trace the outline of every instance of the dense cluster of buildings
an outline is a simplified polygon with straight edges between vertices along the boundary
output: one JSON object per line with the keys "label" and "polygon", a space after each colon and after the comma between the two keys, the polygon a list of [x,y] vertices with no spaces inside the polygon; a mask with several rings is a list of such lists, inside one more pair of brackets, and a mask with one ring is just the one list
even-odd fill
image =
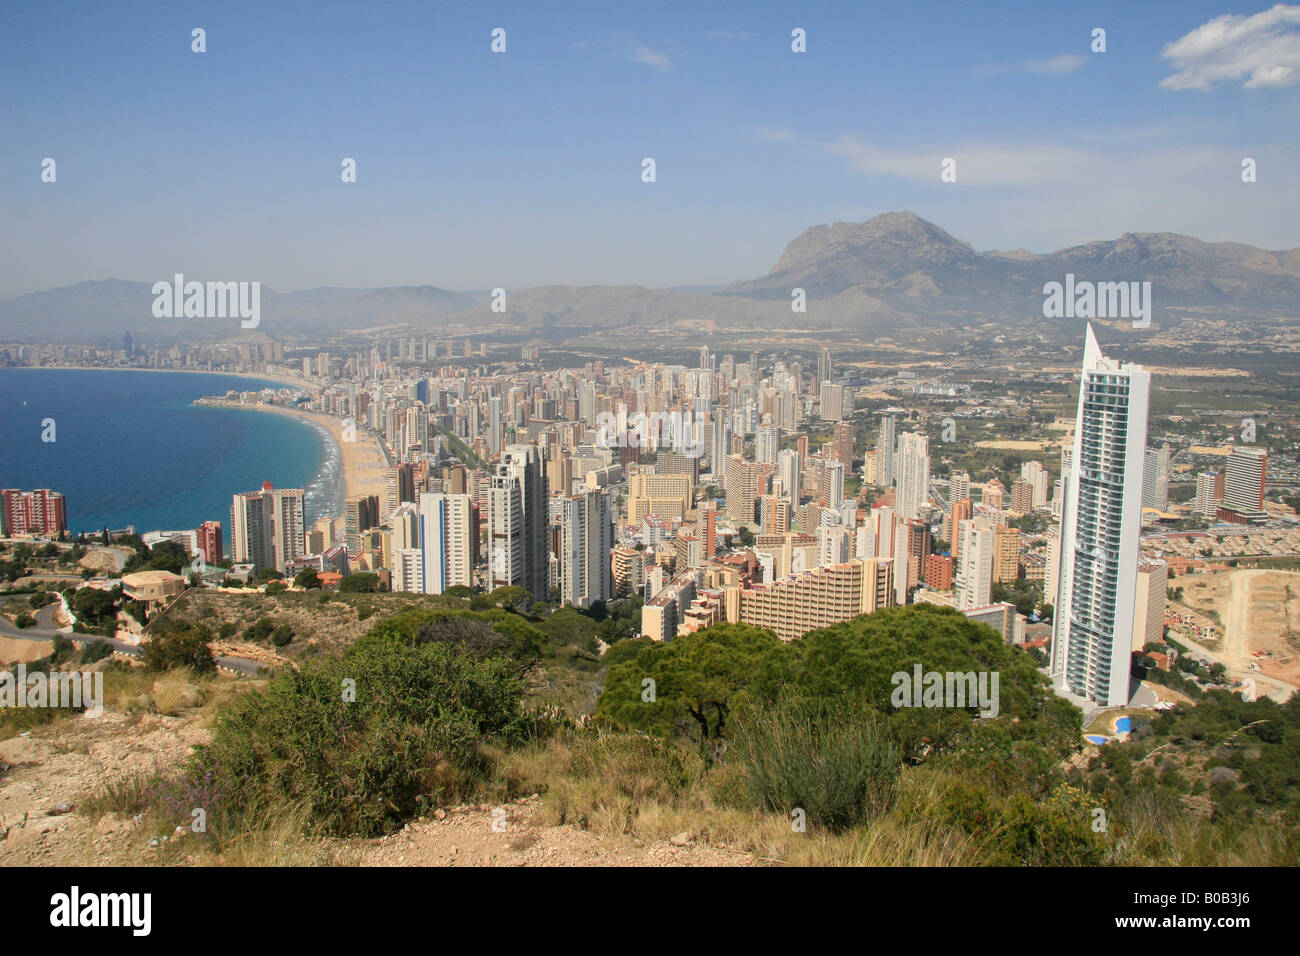
{"label": "dense cluster of buildings", "polygon": [[[1020,643],[1035,624],[995,596],[998,586],[1031,583],[1054,610],[1050,672],[1061,691],[1106,704],[1127,702],[1131,653],[1161,639],[1168,567],[1142,546],[1142,525],[1169,518],[1172,451],[1148,446],[1149,372],[1107,359],[1088,330],[1077,413],[1056,465],[1027,460],[1009,485],[936,464],[924,414],[889,408],[861,431],[852,374],[839,375],[827,349],[812,366],[700,350],[696,366],[650,364],[542,369],[534,346],[522,350],[519,361],[476,365],[470,340],[395,339],[361,350],[296,359],[311,395],[261,393],[255,397],[334,416],[379,442],[386,458],[384,493],[348,497],[342,514],[307,524],[302,489],[263,488],[233,495],[228,555],[247,579],[268,568],[289,576],[308,566],[331,576],[371,570],[392,590],[438,594],[453,588],[519,587],[533,596],[579,607],[636,595],[643,599],[642,634],[663,641],[726,620],[769,628],[784,640],[882,608],[916,602],[946,605]],[[1263,447],[1234,446],[1220,466],[1197,477],[1193,511],[1211,521],[1250,525],[1262,521],[1268,457]],[[221,524],[207,522],[190,532],[159,532],[212,561],[223,560]],[[5,522],[37,527],[63,505],[26,498],[12,506],[5,491]],[[921,396],[971,402],[969,385],[914,381]],[[285,360],[268,345],[245,358],[255,363]]]}

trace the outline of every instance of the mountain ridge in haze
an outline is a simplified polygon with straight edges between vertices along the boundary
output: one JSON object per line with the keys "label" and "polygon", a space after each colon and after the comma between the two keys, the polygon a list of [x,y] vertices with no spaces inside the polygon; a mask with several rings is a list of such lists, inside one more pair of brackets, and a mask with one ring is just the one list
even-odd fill
{"label": "mountain ridge in haze", "polygon": [[[425,285],[367,289],[325,287],[283,294],[262,288],[263,332],[295,338],[383,327],[424,328],[435,334],[441,326],[512,325],[552,339],[589,330],[699,323],[701,328],[847,328],[870,332],[936,324],[959,326],[975,320],[1016,322],[1041,313],[1043,284],[1073,273],[1079,281],[1151,281],[1158,325],[1160,308],[1214,307],[1235,320],[1266,314],[1300,315],[1300,249],[1271,251],[1235,242],[1210,243],[1177,233],[1129,233],[1041,254],[1022,250],[981,252],[909,210],[881,214],[865,221],[813,225],[788,243],[767,275],[720,287],[653,289],[637,286],[539,286],[508,293],[506,314],[492,312],[490,297]],[[113,339],[124,331],[203,335],[233,333],[194,324],[205,320],[159,320],[152,318],[150,284],[103,279],[0,301],[0,339],[25,341],[92,334]],[[805,289],[807,313],[791,313],[792,289]]]}

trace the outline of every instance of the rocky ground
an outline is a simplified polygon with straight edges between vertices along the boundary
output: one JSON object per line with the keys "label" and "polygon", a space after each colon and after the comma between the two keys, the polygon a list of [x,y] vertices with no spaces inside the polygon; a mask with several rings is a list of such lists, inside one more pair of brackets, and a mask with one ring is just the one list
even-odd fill
{"label": "rocky ground", "polygon": [[755,863],[751,854],[703,844],[694,833],[682,832],[666,842],[612,841],[570,825],[550,826],[541,823],[537,795],[501,806],[462,806],[436,811],[433,816],[415,821],[396,834],[381,839],[350,844],[337,852],[338,863],[368,866],[744,866]]}
{"label": "rocky ground", "polygon": [[[107,779],[136,772],[178,767],[193,746],[209,739],[198,711],[183,711],[177,716],[117,713],[107,708],[101,718],[69,717],[0,742],[0,866],[68,866],[167,865],[213,861],[202,854],[187,853],[185,833],[165,842],[142,820],[111,812],[95,820],[85,810],[86,802]],[[693,833],[680,833],[664,843],[605,838],[571,825],[555,826],[544,823],[537,795],[502,806],[459,806],[440,809],[387,837],[373,840],[329,840],[300,857],[337,866],[735,866],[755,864],[751,855],[709,845]]]}
{"label": "rocky ground", "polygon": [[208,735],[193,718],[152,715],[124,715],[106,710],[99,718],[69,717],[0,742],[0,865],[147,865],[157,849],[150,846],[151,836],[129,818],[109,813],[96,822],[78,809],[109,777],[179,765],[194,744],[203,742]]}

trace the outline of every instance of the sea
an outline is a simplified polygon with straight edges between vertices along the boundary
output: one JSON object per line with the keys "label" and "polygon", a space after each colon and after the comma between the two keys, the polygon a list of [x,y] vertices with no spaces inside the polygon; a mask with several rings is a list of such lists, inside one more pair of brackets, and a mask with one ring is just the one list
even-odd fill
{"label": "sea", "polygon": [[306,523],[343,512],[344,484],[341,450],[328,430],[308,420],[262,411],[192,405],[199,397],[285,386],[269,381],[218,374],[162,371],[0,368],[0,488],[49,488],[65,494],[69,530],[75,532],[134,527],[137,532],[194,529],[207,519],[222,521],[224,546],[229,549],[232,494],[260,489],[266,479],[278,488],[304,488]]}

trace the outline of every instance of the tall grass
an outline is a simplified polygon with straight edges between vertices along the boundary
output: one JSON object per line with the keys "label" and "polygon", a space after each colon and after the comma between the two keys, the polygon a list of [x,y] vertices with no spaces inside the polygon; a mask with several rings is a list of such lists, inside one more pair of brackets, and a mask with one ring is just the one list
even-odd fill
{"label": "tall grass", "polygon": [[901,752],[878,716],[861,708],[787,699],[771,709],[754,709],[736,719],[734,749],[746,771],[749,790],[756,803],[769,810],[791,814],[803,811],[809,823],[836,833],[879,817],[891,807],[901,763]]}

